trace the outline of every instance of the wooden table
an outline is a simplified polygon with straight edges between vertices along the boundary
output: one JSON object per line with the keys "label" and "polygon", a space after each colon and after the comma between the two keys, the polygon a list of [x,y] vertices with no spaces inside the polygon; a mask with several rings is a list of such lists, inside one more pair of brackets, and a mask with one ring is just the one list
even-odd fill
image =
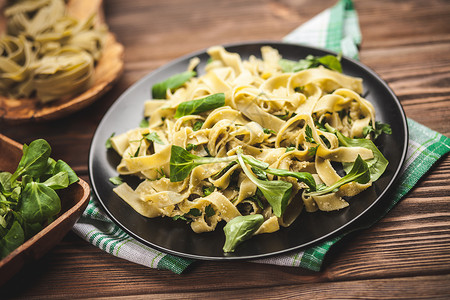
{"label": "wooden table", "polygon": [[[0,289],[0,298],[42,298],[147,296],[159,299],[202,298],[325,298],[450,298],[450,158],[447,156],[439,162],[391,212],[372,228],[359,233],[344,241],[328,255],[323,271],[315,272],[294,268],[238,262],[198,262],[184,275],[176,275],[169,271],[154,270],[134,264],[105,253],[84,241],[71,232],[55,248],[39,261],[25,268]],[[90,143],[96,127],[107,110],[123,91],[147,73],[182,55],[217,44],[254,40],[278,40],[295,28],[329,6],[334,4],[336,0],[284,0],[274,1],[222,0],[218,1],[204,0],[137,0],[133,1],[109,0],[105,3],[105,15],[111,29],[125,46],[125,72],[115,87],[93,105],[67,118],[46,123],[15,126],[0,125],[1,132],[21,143],[27,143],[37,138],[46,138],[53,147],[53,156],[67,161],[82,178],[88,179],[87,163]],[[390,85],[401,101],[407,116],[450,137],[450,1],[440,0],[421,1],[417,0],[389,1],[354,0],[362,29],[361,61],[373,69]]]}

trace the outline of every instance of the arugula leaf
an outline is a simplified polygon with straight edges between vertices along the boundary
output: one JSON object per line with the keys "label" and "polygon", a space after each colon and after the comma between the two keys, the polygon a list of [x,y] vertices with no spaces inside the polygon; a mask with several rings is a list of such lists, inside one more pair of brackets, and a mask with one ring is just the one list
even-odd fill
{"label": "arugula leaf", "polygon": [[106,140],[105,145],[106,149],[108,149],[112,148],[111,138],[114,137],[115,133],[113,132],[110,137]]}
{"label": "arugula leaf", "polygon": [[[314,179],[310,173],[306,172],[295,172],[287,170],[282,169],[270,168],[268,164],[260,161],[248,155],[242,155],[242,159],[247,163],[252,166],[252,171],[254,167],[255,168],[270,174],[275,175],[281,177],[293,177],[306,184],[309,186],[310,190],[314,191],[316,188],[316,184]],[[257,173],[254,174],[258,175]],[[255,171],[258,172],[258,170]]]}
{"label": "arugula leaf", "polygon": [[266,134],[276,134],[276,132],[274,130],[266,128],[263,128],[263,132]]}
{"label": "arugula leaf", "polygon": [[142,128],[148,128],[149,126],[149,120],[146,118],[144,118],[144,120],[143,118],[139,124],[139,127]]}
{"label": "arugula leaf", "polygon": [[260,161],[249,155],[242,155],[243,160],[247,163],[254,167],[259,168],[264,170],[269,168],[269,164],[265,162]]}
{"label": "arugula leaf", "polygon": [[23,147],[23,155],[18,165],[18,167],[12,176],[11,181],[14,181],[18,178],[23,175],[29,175],[34,177],[38,177],[44,172],[47,167],[47,163],[51,152],[51,148],[47,141],[41,139],[32,141],[29,146],[25,145]]}
{"label": "arugula leaf", "polygon": [[309,195],[313,195],[315,196],[330,193],[339,188],[343,185],[351,182],[355,182],[363,184],[370,182],[370,172],[366,162],[358,155],[358,156],[354,163],[352,168],[348,174],[343,177],[334,184],[332,185],[312,193],[309,193]]}
{"label": "arugula leaf", "polygon": [[262,225],[264,221],[264,217],[260,214],[252,214],[254,215],[238,216],[229,221],[225,226],[223,230],[224,230],[226,240],[222,250],[225,252],[234,252],[237,246],[246,240],[248,240],[258,228]]}
{"label": "arugula leaf", "polygon": [[306,172],[295,172],[282,169],[279,169],[269,168],[263,171],[273,175],[284,177],[293,177],[304,183],[308,185],[308,186],[311,191],[315,191],[316,189],[316,184],[314,179],[310,173]]}
{"label": "arugula leaf", "polygon": [[[336,131],[336,134],[341,145],[347,147],[363,147],[368,149],[372,151],[374,157],[366,161],[370,172],[370,177],[372,181],[376,181],[385,171],[389,162],[383,155],[371,140],[365,139],[352,139],[344,136],[340,132]],[[343,163],[344,169],[346,172],[352,167],[352,163]]]}
{"label": "arugula leaf", "polygon": [[285,114],[281,115],[274,115],[277,117],[282,120],[288,120],[289,118],[294,116],[296,114],[294,113],[293,112],[292,116],[290,116],[290,112],[287,110],[285,110]]}
{"label": "arugula leaf", "polygon": [[[193,217],[198,217],[202,216],[202,212],[197,208],[191,208],[187,213],[180,215],[176,215],[171,218],[174,220],[182,220],[187,222],[188,223],[192,222],[193,221]],[[214,215],[215,213],[214,209],[212,208],[211,204],[205,207],[205,215],[208,217],[210,217]]]}
{"label": "arugula leaf", "polygon": [[186,215],[190,215],[194,217],[198,217],[202,215],[202,212],[197,208],[191,208],[188,213],[184,214]]}
{"label": "arugula leaf", "polygon": [[182,220],[187,222],[189,221],[188,218],[187,218],[183,215],[176,215],[171,218],[176,221],[177,220]]}
{"label": "arugula leaf", "polygon": [[198,121],[194,123],[193,127],[193,131],[197,131],[200,130],[204,123],[203,121]]}
{"label": "arugula leaf", "polygon": [[329,140],[323,135],[319,135],[319,136],[324,143],[328,148],[331,148],[331,144]]}
{"label": "arugula leaf", "polygon": [[159,135],[155,132],[150,132],[152,133],[143,134],[143,138],[144,138],[149,141],[163,145],[164,145],[164,142],[160,139]]}
{"label": "arugula leaf", "polygon": [[265,171],[266,170],[263,170],[259,168],[255,167],[251,167],[252,172],[255,174],[258,179],[263,180],[269,180]]}
{"label": "arugula leaf", "polygon": [[306,125],[305,132],[305,138],[307,142],[311,143],[318,144],[313,137],[312,130],[310,126],[308,125]]}
{"label": "arugula leaf", "polygon": [[319,56],[308,55],[305,59],[302,59],[298,61],[294,61],[285,59],[281,59],[279,62],[283,72],[287,73],[288,72],[298,72],[305,69],[314,68],[322,65],[327,68],[342,73],[342,67],[340,62],[341,58],[341,55],[335,56],[331,55],[327,55],[319,57]]}
{"label": "arugula leaf", "polygon": [[256,203],[259,207],[259,208],[264,209],[264,206],[261,200],[264,197],[262,193],[259,189],[257,189],[255,195],[252,196],[245,199]]}
{"label": "arugula leaf", "polygon": [[205,213],[206,217],[211,217],[215,215],[216,213],[214,209],[210,203],[209,205],[205,207]]}
{"label": "arugula leaf", "polygon": [[235,165],[238,163],[235,161],[231,161],[228,165],[218,172],[211,177],[215,180],[219,178],[224,175],[227,171]]}
{"label": "arugula leaf", "polygon": [[202,191],[203,189],[204,196],[207,196],[214,192],[216,187],[213,185],[209,186],[210,187],[206,186],[203,186]]}
{"label": "arugula leaf", "polygon": [[330,55],[326,55],[318,58],[318,60],[317,60],[319,64],[324,66],[332,70],[338,71],[338,72],[342,73],[342,67],[340,62],[341,58],[341,55],[339,54],[336,56]]}
{"label": "arugula leaf", "polygon": [[123,183],[123,181],[121,177],[120,176],[117,176],[109,178],[109,181],[115,185],[119,185]]}
{"label": "arugula leaf", "polygon": [[259,188],[266,199],[271,206],[275,215],[278,217],[281,217],[287,207],[288,201],[292,191],[292,184],[288,182],[279,180],[266,181],[256,178],[250,171],[247,167],[241,154],[242,150],[237,152],[238,161],[242,169],[248,178]]}
{"label": "arugula leaf", "polygon": [[166,93],[168,89],[173,90],[174,90],[182,86],[183,84],[196,75],[196,72],[192,71],[187,71],[174,75],[170,77],[164,81],[157,83],[152,87],[152,97],[155,99],[166,99]]}
{"label": "arugula leaf", "polygon": [[290,146],[286,148],[285,153],[288,152],[296,150],[296,147],[294,146]]}
{"label": "arugula leaf", "polygon": [[208,157],[200,157],[193,154],[181,147],[180,146],[172,145],[171,150],[171,155],[169,164],[170,168],[170,182],[176,182],[181,181],[185,179],[195,167],[203,164],[207,164],[223,162],[230,162],[236,159],[236,156],[224,157],[220,158]]}
{"label": "arugula leaf", "polygon": [[26,185],[22,192],[22,200],[20,208],[19,206],[19,211],[26,222],[31,223],[43,222],[60,211],[61,207],[60,199],[54,190],[42,183],[32,182]]}
{"label": "arugula leaf", "polygon": [[315,126],[320,130],[326,132],[328,131],[325,126],[323,122],[326,120],[323,120],[322,123],[318,121],[315,121]]}
{"label": "arugula leaf", "polygon": [[158,174],[157,180],[158,179],[159,181],[159,179],[167,177],[164,171],[163,167],[160,167],[162,168],[156,170]]}
{"label": "arugula leaf", "polygon": [[225,105],[225,93],[217,93],[203,98],[184,102],[180,103],[178,106],[174,117],[179,118],[183,116],[196,114],[211,110]]}
{"label": "arugula leaf", "polygon": [[392,130],[390,125],[385,123],[382,123],[378,121],[375,122],[375,127],[372,126],[372,122],[367,126],[364,127],[362,132],[364,137],[371,133],[373,133],[373,138],[374,140],[378,138],[378,136],[379,136],[384,133],[387,134],[392,134]]}
{"label": "arugula leaf", "polygon": [[5,257],[11,252],[24,243],[25,239],[25,235],[23,230],[21,226],[18,221],[14,221],[11,227],[8,231],[3,237],[0,241],[0,259],[4,258]]}

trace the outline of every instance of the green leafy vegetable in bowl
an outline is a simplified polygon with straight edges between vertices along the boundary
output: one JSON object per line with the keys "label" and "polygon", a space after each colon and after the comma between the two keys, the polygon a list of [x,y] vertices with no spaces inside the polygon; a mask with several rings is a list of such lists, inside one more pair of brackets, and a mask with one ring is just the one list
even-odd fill
{"label": "green leafy vegetable in bowl", "polygon": [[58,195],[57,190],[66,188],[80,179],[68,164],[61,160],[56,161],[50,157],[51,151],[50,144],[41,138],[23,146],[23,155],[14,173],[6,172],[0,172],[0,258],[3,258],[54,220],[60,211],[61,207],[61,201]]}

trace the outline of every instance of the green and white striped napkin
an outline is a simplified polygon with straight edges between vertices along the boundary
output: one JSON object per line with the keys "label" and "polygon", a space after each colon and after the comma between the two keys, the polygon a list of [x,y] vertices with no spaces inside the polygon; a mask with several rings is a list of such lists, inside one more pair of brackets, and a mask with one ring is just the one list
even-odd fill
{"label": "green and white striped napkin", "polygon": [[[168,269],[180,275],[194,260],[178,257],[158,251],[142,244],[131,237],[110,220],[102,210],[97,200],[92,197],[86,210],[73,229],[76,234],[97,247],[113,255],[148,267],[160,269]],[[358,19],[351,0],[340,0],[337,4],[321,13],[286,36],[283,40],[287,42],[305,44],[329,49],[337,52],[341,51],[346,56],[358,58],[358,46],[361,41]],[[353,231],[369,227],[384,216],[418,181],[441,157],[450,151],[450,139],[408,118],[409,135],[409,144],[406,161],[398,185],[393,194],[390,207],[375,219],[365,224],[361,224],[356,228],[350,229]],[[320,270],[326,254],[331,248],[335,244],[351,231],[348,231],[325,242],[302,251],[297,251],[264,259],[252,260],[252,262],[288,266],[300,267],[316,271]]]}

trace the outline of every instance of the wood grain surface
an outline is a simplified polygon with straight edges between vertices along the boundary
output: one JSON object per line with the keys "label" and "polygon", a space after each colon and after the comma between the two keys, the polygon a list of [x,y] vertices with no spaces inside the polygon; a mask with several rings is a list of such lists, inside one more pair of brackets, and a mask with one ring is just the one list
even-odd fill
{"label": "wood grain surface", "polygon": [[[347,237],[328,254],[322,272],[314,272],[301,269],[241,262],[196,262],[184,275],[176,275],[171,272],[151,269],[125,261],[105,253],[70,233],[51,251],[40,260],[24,269],[0,289],[0,298],[124,298],[144,297],[158,299],[227,298],[356,299],[450,299],[450,157],[442,158],[407,196],[384,218],[373,227]],[[140,0],[130,1],[108,0],[104,2],[106,22],[117,38],[125,47],[125,72],[113,88],[94,104],[68,117],[43,123],[14,126],[0,124],[0,132],[21,143],[27,143],[37,138],[46,138],[53,147],[53,156],[67,161],[83,179],[88,180],[87,165],[90,143],[97,125],[113,102],[131,85],[151,71],[178,57],[213,45],[244,41],[279,40],[288,33],[326,8],[334,4],[336,0],[215,0],[152,0]],[[400,100],[408,117],[450,137],[450,0],[406,0],[390,1],[353,0],[359,16],[363,40],[360,51],[360,59],[386,80]]]}

